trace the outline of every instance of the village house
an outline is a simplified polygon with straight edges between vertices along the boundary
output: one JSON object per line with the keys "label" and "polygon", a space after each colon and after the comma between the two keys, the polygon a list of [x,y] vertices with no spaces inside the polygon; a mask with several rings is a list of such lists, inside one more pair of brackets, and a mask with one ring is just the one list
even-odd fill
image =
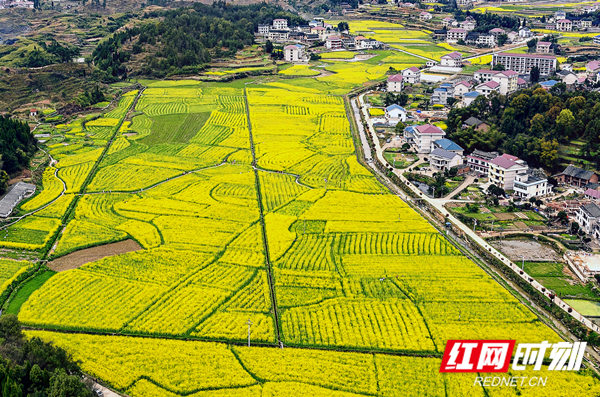
{"label": "village house", "polygon": [[589,19],[583,19],[579,21],[579,28],[583,30],[588,29],[592,27],[593,21]]}
{"label": "village house", "polygon": [[452,28],[447,31],[446,37],[446,41],[450,43],[455,43],[460,40],[465,40],[467,33],[468,32],[464,29],[460,28]]}
{"label": "village house", "polygon": [[266,36],[269,33],[270,29],[270,25],[265,24],[261,24],[259,25],[258,26],[258,34],[262,36]]}
{"label": "village house", "polygon": [[529,172],[523,175],[517,175],[514,182],[514,194],[522,199],[529,199],[533,197],[540,197],[545,196],[551,193],[552,189],[548,182],[547,178],[542,177]]}
{"label": "village house", "polygon": [[466,34],[465,42],[466,44],[473,45],[488,47],[492,47],[496,46],[496,38],[494,35],[490,34],[474,32],[470,32]]}
{"label": "village house", "polygon": [[487,97],[493,92],[499,92],[500,90],[500,84],[495,81],[487,81],[489,82],[482,83],[477,86],[476,86],[475,90],[481,94]]}
{"label": "village house", "polygon": [[403,89],[404,79],[402,75],[398,74],[393,74],[395,75],[390,75],[387,79],[387,91],[390,92],[401,92]]}
{"label": "village house", "polygon": [[600,72],[600,61],[596,60],[592,61],[591,61],[586,64],[586,72],[591,73],[596,73]]}
{"label": "village house", "polygon": [[467,17],[465,20],[459,23],[460,28],[465,30],[466,31],[471,31],[475,29],[476,25],[476,21],[471,17]]}
{"label": "village house", "polygon": [[518,36],[523,39],[530,38],[534,36],[534,33],[528,28],[524,27],[524,28],[519,29]]}
{"label": "village house", "polygon": [[598,183],[598,175],[591,171],[588,171],[572,165],[568,165],[562,172],[554,176],[558,183],[562,185],[567,185],[580,188],[586,187],[589,183]]}
{"label": "village house", "polygon": [[592,200],[596,202],[600,201],[600,190],[591,188],[588,188],[584,193],[585,198],[588,199]]}
{"label": "village house", "polygon": [[448,98],[454,97],[454,86],[450,83],[442,83],[439,88],[434,88],[433,93],[431,98],[432,104],[440,104],[445,106],[448,102]]}
{"label": "village house", "polygon": [[389,125],[395,125],[399,122],[405,122],[407,118],[407,111],[402,107],[396,104],[393,104],[385,108],[385,117]]}
{"label": "village house", "polygon": [[551,47],[552,43],[551,42],[543,41],[538,41],[536,45],[536,52],[539,53],[550,53],[551,51]]}
{"label": "village house", "polygon": [[503,34],[506,34],[506,32],[504,29],[500,28],[494,28],[490,30],[489,29],[489,33],[493,35],[497,38],[499,38],[497,37]]}
{"label": "village house", "polygon": [[343,42],[341,37],[336,35],[333,35],[326,38],[325,43],[326,48],[330,50],[334,50],[343,49],[344,47]]}
{"label": "village house", "polygon": [[421,12],[419,16],[419,19],[422,21],[428,21],[432,19],[433,17],[431,13],[427,12]]}
{"label": "village house", "polygon": [[404,139],[412,146],[413,146],[418,153],[429,153],[431,150],[431,142],[441,139],[446,135],[445,131],[438,127],[431,124],[423,124],[425,125],[410,126],[405,128],[404,133]]}
{"label": "village house", "polygon": [[465,94],[470,91],[474,84],[469,81],[465,80],[457,83],[454,87],[454,96],[457,97],[461,97]]}
{"label": "village house", "polygon": [[402,76],[405,82],[409,84],[416,84],[420,83],[421,73],[418,67],[409,67],[411,68],[404,69],[402,72]]}
{"label": "village house", "polygon": [[453,26],[456,22],[454,18],[450,17],[446,17],[442,19],[442,23],[443,27],[447,28]]}
{"label": "village house", "polygon": [[0,201],[0,217],[5,218],[9,216],[12,212],[15,207],[25,198],[29,197],[35,193],[36,186],[32,184],[23,182],[18,182],[12,186],[8,192]]}
{"label": "village house", "polygon": [[541,76],[547,76],[553,73],[557,68],[557,59],[555,56],[539,54],[502,53],[495,53],[492,58],[492,67],[499,64],[503,66],[505,70],[512,70],[520,74],[529,74],[531,70],[534,66],[538,66]]}
{"label": "village house", "polygon": [[461,156],[454,152],[442,149],[442,148],[437,147],[430,152],[430,164],[434,170],[439,170],[444,171],[456,166],[462,165],[463,161]]}
{"label": "village house", "polygon": [[475,91],[469,91],[462,96],[462,101],[464,106],[468,106],[472,104],[472,102],[476,100],[476,98],[482,95],[479,92]]}
{"label": "village house", "polygon": [[274,19],[272,22],[273,29],[276,30],[283,30],[288,29],[288,23],[287,19]]}
{"label": "village house", "polygon": [[275,30],[271,29],[267,34],[266,38],[271,41],[274,42],[279,42],[277,43],[285,42],[289,40],[289,30]]}
{"label": "village house", "polygon": [[522,89],[527,88],[528,84],[526,80],[522,78],[519,77],[517,80],[517,88],[518,90]]}
{"label": "village house", "polygon": [[490,127],[489,124],[488,124],[481,120],[473,116],[471,116],[464,121],[462,125],[463,129],[472,127],[475,131],[479,131],[484,132],[488,131]]}
{"label": "village house", "polygon": [[300,44],[291,44],[293,45],[288,45],[284,47],[284,61],[295,63],[300,62],[307,62],[307,57],[305,51],[305,47]]}
{"label": "village house", "polygon": [[515,71],[509,70],[505,70],[497,73],[492,76],[492,81],[499,83],[499,93],[502,95],[507,95],[517,91],[518,87],[517,81],[518,79],[518,75]]}
{"label": "village house", "polygon": [[458,154],[459,156],[463,156],[464,150],[464,149],[453,141],[447,138],[443,138],[432,142],[431,150],[433,151],[434,149],[438,148]]}
{"label": "village house", "polygon": [[500,155],[498,152],[487,152],[478,150],[474,150],[471,154],[467,155],[466,158],[467,163],[472,171],[477,174],[487,176],[489,171],[489,162]]}
{"label": "village house", "polygon": [[313,34],[317,34],[319,38],[320,41],[325,41],[328,35],[329,35],[328,31],[325,27],[321,26],[314,26],[316,27],[311,27],[311,29],[310,33]]}
{"label": "village house", "polygon": [[573,27],[573,23],[571,20],[567,19],[561,19],[556,22],[556,30],[561,31],[572,31]]}
{"label": "village house", "polygon": [[596,35],[598,36],[594,36],[593,39],[593,43],[596,44],[600,44],[600,35]]}
{"label": "village house", "polygon": [[458,52],[455,51],[448,54],[443,55],[440,60],[441,61],[440,65],[442,66],[453,67],[462,67],[462,54]]}
{"label": "village house", "polygon": [[514,182],[519,175],[525,175],[528,169],[527,163],[515,156],[504,154],[495,158],[489,162],[488,177],[491,183],[506,190],[513,190],[514,186]]}
{"label": "village house", "polygon": [[580,207],[578,213],[577,211],[576,220],[582,230],[587,234],[592,234],[595,228],[599,224],[600,218],[600,208],[597,204],[593,203],[589,203]]}

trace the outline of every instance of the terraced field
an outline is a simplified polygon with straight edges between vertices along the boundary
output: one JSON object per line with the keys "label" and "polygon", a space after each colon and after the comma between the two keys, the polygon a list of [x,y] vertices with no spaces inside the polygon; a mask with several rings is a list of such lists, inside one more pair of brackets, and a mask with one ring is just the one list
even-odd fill
{"label": "terraced field", "polygon": [[[38,247],[55,240],[54,257],[90,246],[130,238],[135,239],[144,250],[105,258],[53,276],[20,307],[19,320],[39,330],[28,332],[65,348],[82,362],[84,370],[132,396],[269,395],[488,395],[489,389],[473,388],[471,377],[438,375],[440,357],[447,339],[516,339],[520,342],[558,341],[558,337],[528,309],[465,257],[408,205],[385,189],[357,159],[344,103],[334,77],[325,76],[304,85],[305,79],[288,79],[267,84],[215,83],[158,81],[148,83],[136,104],[132,93],[119,108],[92,124],[111,140],[64,154],[61,145],[51,148],[58,172],[48,169],[43,193],[26,203],[32,210],[52,201],[49,207],[16,223],[14,228],[40,231]],[[557,390],[563,385],[576,385],[582,393],[600,393],[600,382],[587,375],[566,373],[549,380]],[[364,82],[367,70],[380,77],[374,66],[363,62],[352,70]],[[87,124],[80,124],[86,140],[94,139]],[[136,113],[130,122],[122,123],[129,108]],[[77,199],[66,218],[67,198]],[[260,346],[245,347],[249,324],[251,344]],[[506,394],[528,393],[513,387]]]}

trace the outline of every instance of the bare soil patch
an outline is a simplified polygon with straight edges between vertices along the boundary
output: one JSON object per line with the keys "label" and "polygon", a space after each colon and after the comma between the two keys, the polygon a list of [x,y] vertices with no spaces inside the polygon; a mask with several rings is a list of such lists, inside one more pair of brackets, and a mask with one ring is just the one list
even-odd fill
{"label": "bare soil patch", "polygon": [[548,245],[532,240],[496,240],[489,243],[502,252],[510,259],[513,261],[520,261],[523,257],[527,261],[546,261],[561,262],[561,257],[553,248]]}
{"label": "bare soil patch", "polygon": [[84,249],[71,253],[56,259],[48,263],[48,267],[52,270],[59,272],[78,268],[85,264],[107,257],[134,251],[141,250],[142,248],[137,242],[131,239],[127,239],[127,240]]}

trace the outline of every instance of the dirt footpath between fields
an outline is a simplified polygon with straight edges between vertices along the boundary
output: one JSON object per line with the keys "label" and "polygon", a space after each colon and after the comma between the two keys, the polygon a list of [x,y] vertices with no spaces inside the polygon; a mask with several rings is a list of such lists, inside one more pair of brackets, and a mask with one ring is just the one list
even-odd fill
{"label": "dirt footpath between fields", "polygon": [[142,248],[137,242],[131,239],[128,239],[123,241],[103,245],[80,250],[63,256],[48,263],[48,267],[52,270],[59,272],[65,271],[77,268],[87,263],[101,259],[105,257],[112,256],[134,251],[141,250]]}

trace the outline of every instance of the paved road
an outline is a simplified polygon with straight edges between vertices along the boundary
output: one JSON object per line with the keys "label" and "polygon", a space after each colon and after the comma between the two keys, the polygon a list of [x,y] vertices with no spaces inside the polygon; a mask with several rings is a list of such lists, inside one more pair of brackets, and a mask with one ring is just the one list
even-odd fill
{"label": "paved road", "polygon": [[[393,171],[399,178],[404,183],[409,187],[416,196],[430,204],[443,215],[457,228],[467,235],[476,243],[496,258],[506,265],[525,281],[529,282],[530,276],[505,256],[489,244],[475,232],[448,211],[444,206],[448,200],[444,198],[440,199],[434,199],[427,196],[403,176],[403,170],[398,170],[394,169]],[[365,94],[361,94],[357,99],[353,100],[353,105],[354,115],[360,130],[362,127],[362,121],[357,109],[362,108],[363,116],[367,122],[368,130],[374,143],[377,158],[384,164],[388,164],[383,155],[383,151],[372,124],[369,120],[367,107],[363,106],[364,102],[363,99]],[[600,333],[600,328],[587,318],[556,296],[553,302],[561,309],[588,328],[596,332]],[[535,280],[529,284],[541,293],[548,297],[552,293]],[[406,201],[413,200],[404,193],[398,195]],[[364,134],[364,130],[361,134],[361,141]]]}

